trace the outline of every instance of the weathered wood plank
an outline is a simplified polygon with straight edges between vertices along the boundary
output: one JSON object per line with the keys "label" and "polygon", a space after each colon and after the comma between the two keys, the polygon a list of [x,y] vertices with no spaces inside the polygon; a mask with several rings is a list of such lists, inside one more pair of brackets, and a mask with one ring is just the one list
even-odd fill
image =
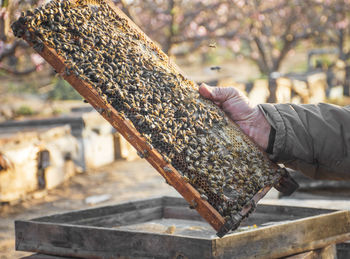
{"label": "weathered wood plank", "polygon": [[321,249],[319,249],[319,258],[326,259],[337,259],[337,252],[336,245],[334,244],[332,245],[330,245]]}
{"label": "weathered wood plank", "polygon": [[[198,214],[195,210],[190,210],[187,202],[183,199],[176,197],[165,196],[160,198],[145,199],[137,201],[123,203],[116,205],[100,207],[86,210],[80,210],[72,212],[48,216],[34,219],[34,221],[39,221],[60,223],[60,222],[64,223],[71,222],[69,223],[88,225],[91,219],[91,225],[96,220],[103,220],[104,217],[117,217],[116,214],[121,214],[155,207],[164,206],[164,213],[168,213],[163,217],[172,217],[171,212],[174,218],[192,219],[197,220],[199,219]],[[256,210],[242,225],[260,224],[270,221],[280,221],[289,220],[306,217],[317,215],[325,213],[333,212],[334,210],[307,208],[290,206],[264,205],[258,205]],[[184,214],[179,215],[179,210]],[[177,213],[178,217],[174,217]]]}
{"label": "weathered wood plank", "polygon": [[329,214],[311,217],[294,221],[290,223],[272,226],[246,232],[233,234],[221,239],[216,239],[214,247],[215,251],[215,255],[221,258],[277,258],[293,254],[324,247],[331,244],[340,243],[350,239],[350,215],[348,211],[342,211]]}
{"label": "weathered wood plank", "polygon": [[163,209],[163,218],[183,219],[201,221],[203,221],[203,219],[198,213],[198,212],[192,209],[184,207],[166,207],[164,208]]}
{"label": "weathered wood plank", "polygon": [[321,259],[321,258],[316,256],[318,256],[317,250],[315,251],[309,251],[302,253],[290,256],[284,257],[282,258],[285,259]]}
{"label": "weathered wood plank", "polygon": [[59,214],[33,219],[33,221],[47,222],[64,223],[73,222],[78,221],[82,219],[86,220],[96,218],[117,214],[129,212],[136,212],[144,209],[158,207],[162,207],[162,198],[158,197],[160,198],[146,199],[141,200],[123,203],[116,205],[99,207],[90,209],[79,210],[71,212]]}
{"label": "weathered wood plank", "polygon": [[64,257],[51,255],[43,254],[35,254],[28,256],[19,258],[22,259],[75,259],[77,258],[69,257]]}
{"label": "weathered wood plank", "polygon": [[[271,225],[289,221],[303,218],[318,215],[324,213],[334,212],[333,210],[329,210],[307,209],[295,207],[291,207],[285,210],[284,210],[278,206],[276,206],[280,208],[275,208],[275,206],[267,206],[262,210],[256,210],[256,212],[248,218],[242,222],[241,226],[262,225],[266,224]],[[166,218],[182,219],[193,220],[203,220],[200,216],[196,211],[191,209],[187,206],[188,207],[172,206],[168,206],[163,209],[163,217]]]}
{"label": "weathered wood plank", "polygon": [[327,209],[322,209],[314,208],[302,207],[288,206],[276,205],[270,206],[272,205],[259,204],[256,209],[257,214],[258,213],[273,214],[287,214],[299,216],[301,217],[315,215],[323,214],[324,213],[334,212],[337,210]]}
{"label": "weathered wood plank", "polygon": [[[163,213],[163,217],[167,218],[174,217],[172,218],[184,219],[201,220],[199,214],[194,210],[189,209],[188,203],[185,200],[178,197],[172,197],[164,196],[166,197],[141,200],[133,202],[129,202],[111,206],[107,206],[85,210],[80,210],[72,212],[43,217],[34,219],[34,221],[62,223],[71,223],[85,225],[104,226],[106,227],[114,224],[118,225],[118,218],[123,218],[128,221],[119,222],[122,224],[137,223],[132,216],[135,215],[143,210],[146,215],[148,215],[145,209],[150,209],[156,207],[164,206]],[[257,224],[274,221],[283,221],[296,219],[334,211],[334,210],[317,209],[288,206],[280,206],[258,205],[256,212],[243,222],[242,226]],[[131,217],[126,216],[124,217],[123,214],[130,215]],[[159,216],[160,215],[155,214],[155,219]],[[153,217],[149,217],[145,220],[149,220]],[[115,217],[116,221],[112,221]]]}
{"label": "weathered wood plank", "polygon": [[337,258],[337,254],[336,245],[330,245],[323,248],[303,253],[285,257],[282,258],[284,259],[335,259]]}
{"label": "weathered wood plank", "polygon": [[315,257],[316,255],[315,251],[308,251],[306,252],[290,256],[284,257],[282,258],[285,259],[317,259],[319,258]]}
{"label": "weathered wood plank", "polygon": [[122,213],[112,214],[104,216],[85,219],[76,220],[68,223],[73,224],[87,226],[113,227],[132,224],[140,223],[149,221],[162,218],[163,211],[162,207],[158,206],[158,207],[147,208],[141,210],[129,211]]}
{"label": "weathered wood plank", "polygon": [[303,218],[328,213],[335,212],[335,210],[321,209],[301,207],[289,206],[282,206],[278,205],[274,206],[266,205],[260,204],[262,205],[258,205],[256,211],[248,218],[242,222],[241,226],[248,226],[253,224],[260,225],[269,222],[278,222]]}
{"label": "weathered wood plank", "polygon": [[166,196],[164,196],[162,197],[163,207],[170,206],[188,206],[188,202],[185,200],[178,197]]}
{"label": "weathered wood plank", "polygon": [[[148,215],[150,223],[154,217],[162,218],[184,218],[190,220],[199,220],[200,218],[197,212],[188,208],[187,204],[182,198],[165,197],[135,202],[136,206],[132,206],[128,203],[114,206],[110,206],[73,213],[69,213],[41,218],[34,221],[16,221],[16,249],[21,250],[54,254],[64,256],[80,256],[86,258],[114,258],[118,256],[135,257],[146,256],[160,258],[170,258],[176,255],[182,255],[193,258],[277,258],[316,249],[350,239],[350,212],[346,211],[329,213],[329,210],[323,210],[292,207],[282,208],[278,206],[265,205],[260,208],[260,212],[253,215],[258,220],[263,217],[262,222],[271,221],[268,212],[272,212],[272,219],[279,221],[285,218],[292,220],[265,227],[260,227],[250,231],[233,233],[221,239],[210,236],[206,238],[163,234],[146,233],[109,227],[119,220],[132,224],[146,221],[142,218]],[[84,226],[82,224],[98,224],[102,227],[90,226]],[[322,212],[326,214],[299,219]],[[132,208],[139,212],[134,213]],[[99,224],[99,216],[102,216]]]}
{"label": "weathered wood plank", "polygon": [[180,258],[211,258],[211,240],[207,239],[185,238],[177,236],[165,234],[154,234],[126,231],[119,231],[111,229],[95,227],[73,226],[64,224],[58,225],[47,223],[15,221],[16,233],[16,250],[29,251],[62,256],[70,256],[86,258],[117,258],[120,256],[140,257],[145,256],[152,258],[173,258],[177,256],[183,256]]}

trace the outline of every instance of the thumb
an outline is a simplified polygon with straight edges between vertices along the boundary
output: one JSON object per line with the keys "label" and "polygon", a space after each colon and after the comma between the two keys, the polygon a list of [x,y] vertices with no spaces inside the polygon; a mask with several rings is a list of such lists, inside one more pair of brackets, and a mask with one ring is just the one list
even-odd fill
{"label": "thumb", "polygon": [[205,98],[209,99],[215,102],[222,103],[236,95],[237,93],[235,89],[231,87],[212,87],[202,83],[200,86],[199,91],[201,95]]}

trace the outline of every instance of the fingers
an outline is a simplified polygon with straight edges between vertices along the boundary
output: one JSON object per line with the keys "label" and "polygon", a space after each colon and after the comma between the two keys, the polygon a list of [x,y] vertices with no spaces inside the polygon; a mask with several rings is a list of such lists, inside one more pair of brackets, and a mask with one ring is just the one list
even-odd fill
{"label": "fingers", "polygon": [[232,120],[236,122],[243,131],[255,141],[258,145],[266,150],[268,141],[269,134],[271,127],[258,107],[252,105],[246,96],[238,90],[233,87],[211,87],[203,83],[200,85],[199,90],[200,93],[203,97],[209,99],[221,107]]}
{"label": "fingers", "polygon": [[211,90],[210,91],[209,86],[204,83],[202,83],[199,87],[199,92],[204,98],[212,100],[210,99],[212,99]]}
{"label": "fingers", "polygon": [[206,98],[211,100],[219,106],[230,116],[232,120],[236,121],[246,121],[244,120],[250,121],[254,116],[254,110],[249,101],[247,97],[234,87],[211,87],[205,84],[201,84],[199,91],[202,96]]}
{"label": "fingers", "polygon": [[212,87],[202,83],[200,86],[199,91],[202,96],[213,101],[217,103],[222,103],[229,99],[230,99],[238,95],[239,95],[239,93],[235,88],[231,87]]}

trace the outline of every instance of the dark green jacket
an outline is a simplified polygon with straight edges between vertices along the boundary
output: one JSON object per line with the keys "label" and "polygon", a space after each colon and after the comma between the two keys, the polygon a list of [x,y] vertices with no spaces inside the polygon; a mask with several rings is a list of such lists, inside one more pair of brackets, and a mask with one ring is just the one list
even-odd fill
{"label": "dark green jacket", "polygon": [[271,125],[276,131],[274,144],[270,158],[277,163],[282,163],[287,167],[298,170],[315,179],[332,179],[337,180],[346,179],[350,180],[350,106],[343,107],[321,103],[317,105],[305,104],[307,105],[283,104],[266,104],[258,105]]}

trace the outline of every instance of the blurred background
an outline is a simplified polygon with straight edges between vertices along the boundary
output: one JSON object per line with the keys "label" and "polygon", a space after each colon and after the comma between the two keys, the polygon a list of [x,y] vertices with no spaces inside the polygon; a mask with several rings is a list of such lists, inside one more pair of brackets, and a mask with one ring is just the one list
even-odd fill
{"label": "blurred background", "polygon": [[[108,203],[113,204],[120,201],[163,194],[176,194],[146,162],[137,159],[137,154],[129,144],[83,101],[79,94],[66,82],[37,54],[22,40],[15,38],[10,27],[22,11],[42,5],[46,1],[28,0],[1,0],[0,19],[0,217],[0,258],[11,258],[19,256],[14,251],[13,220],[17,218],[28,218]],[[156,41],[159,45],[184,72],[192,80],[220,86],[235,86],[245,93],[253,103],[276,102],[310,103],[325,102],[341,105],[350,105],[350,0],[229,0],[120,0],[114,2],[152,39]],[[348,194],[349,183],[310,181],[300,176],[301,190],[326,190],[321,194],[335,195],[334,188]],[[294,198],[311,198],[304,194]]]}
{"label": "blurred background", "polygon": [[[155,1],[145,0],[120,0],[115,3],[138,25],[179,65],[188,77],[196,81],[222,85],[235,85],[246,92],[256,102],[288,102],[303,103],[324,101],[345,104],[349,97],[350,74],[350,55],[349,32],[350,2],[346,0],[307,0],[247,1],[241,0],[219,1],[159,0]],[[19,16],[21,11],[41,5],[45,1],[27,0],[2,0],[0,15],[0,57],[1,97],[0,120],[15,119],[22,116],[32,116],[52,114],[56,115],[65,111],[66,105],[60,105],[60,100],[80,100],[80,96],[65,82],[54,73],[53,69],[23,41],[14,37],[9,25]],[[262,94],[256,94],[257,88],[261,88]]]}

